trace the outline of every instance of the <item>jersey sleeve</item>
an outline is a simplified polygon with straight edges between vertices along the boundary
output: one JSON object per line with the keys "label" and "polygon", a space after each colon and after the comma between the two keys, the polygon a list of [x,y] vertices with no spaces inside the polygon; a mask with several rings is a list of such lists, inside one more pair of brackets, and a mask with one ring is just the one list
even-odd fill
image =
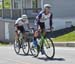
{"label": "jersey sleeve", "polygon": [[17,20],[16,19],[15,24],[18,24],[19,21]]}
{"label": "jersey sleeve", "polygon": [[18,18],[15,22],[15,24],[18,24],[22,19],[23,18]]}
{"label": "jersey sleeve", "polygon": [[41,12],[38,16],[37,24],[39,25],[41,17],[42,17],[42,13]]}
{"label": "jersey sleeve", "polygon": [[51,28],[53,23],[52,22],[53,14],[51,12],[50,21],[50,26]]}

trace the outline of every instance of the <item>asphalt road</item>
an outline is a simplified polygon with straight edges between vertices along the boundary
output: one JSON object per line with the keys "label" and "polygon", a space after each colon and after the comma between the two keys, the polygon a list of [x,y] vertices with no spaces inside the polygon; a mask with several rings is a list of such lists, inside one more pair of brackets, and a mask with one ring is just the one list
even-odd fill
{"label": "asphalt road", "polygon": [[24,56],[22,52],[21,51],[20,55],[17,55],[14,51],[13,46],[1,46],[0,49],[0,64],[75,64],[75,48],[70,48],[72,47],[68,48],[70,47],[56,47],[56,53],[54,59],[50,60],[52,59],[47,59],[45,56],[40,54],[38,58],[34,58],[33,55],[32,57],[30,53],[28,56]]}

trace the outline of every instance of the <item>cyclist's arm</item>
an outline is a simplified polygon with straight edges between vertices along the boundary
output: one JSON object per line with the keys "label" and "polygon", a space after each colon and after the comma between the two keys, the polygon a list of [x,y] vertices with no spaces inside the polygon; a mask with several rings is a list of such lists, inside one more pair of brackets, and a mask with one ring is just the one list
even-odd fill
{"label": "cyclist's arm", "polygon": [[40,20],[42,16],[42,13],[38,15],[37,21],[37,25],[41,24],[40,23]]}
{"label": "cyclist's arm", "polygon": [[19,24],[19,20],[20,22],[21,18],[18,18],[15,22],[15,26],[16,28]]}
{"label": "cyclist's arm", "polygon": [[28,20],[27,18],[26,23],[28,28],[30,28],[30,25]]}
{"label": "cyclist's arm", "polygon": [[53,14],[51,14],[50,19],[50,29],[52,29],[53,22],[52,24],[52,22]]}
{"label": "cyclist's arm", "polygon": [[28,30],[30,28],[30,24],[28,22],[27,27],[28,25]]}

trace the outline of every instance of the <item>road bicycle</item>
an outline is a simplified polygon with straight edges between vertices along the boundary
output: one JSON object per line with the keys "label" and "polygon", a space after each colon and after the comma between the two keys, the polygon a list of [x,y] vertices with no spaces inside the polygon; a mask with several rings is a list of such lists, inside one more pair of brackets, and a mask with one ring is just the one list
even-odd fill
{"label": "road bicycle", "polygon": [[[25,39],[24,36],[18,29],[18,34],[19,38],[17,39],[15,39],[14,45],[14,49],[17,54],[21,53],[20,52],[21,47],[23,51],[26,56],[29,52],[29,41],[27,37]],[[27,34],[29,31],[26,31]]]}
{"label": "road bicycle", "polygon": [[41,35],[40,39],[37,40],[38,43],[36,47],[34,46],[33,41],[30,45],[30,49],[31,53],[34,57],[37,57],[38,56],[40,52],[44,52],[42,53],[48,58],[53,58],[55,54],[55,47],[51,38],[47,38],[44,34],[44,32],[42,32]]}

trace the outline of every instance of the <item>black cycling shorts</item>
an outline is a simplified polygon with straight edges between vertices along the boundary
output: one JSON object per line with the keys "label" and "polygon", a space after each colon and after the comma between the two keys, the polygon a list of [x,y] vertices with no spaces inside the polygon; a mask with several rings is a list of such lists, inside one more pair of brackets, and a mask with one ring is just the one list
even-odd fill
{"label": "black cycling shorts", "polygon": [[24,34],[25,30],[23,26],[17,26],[17,29],[21,31],[22,34],[23,32]]}
{"label": "black cycling shorts", "polygon": [[39,25],[41,29],[45,29],[45,23],[43,22],[39,22]]}

